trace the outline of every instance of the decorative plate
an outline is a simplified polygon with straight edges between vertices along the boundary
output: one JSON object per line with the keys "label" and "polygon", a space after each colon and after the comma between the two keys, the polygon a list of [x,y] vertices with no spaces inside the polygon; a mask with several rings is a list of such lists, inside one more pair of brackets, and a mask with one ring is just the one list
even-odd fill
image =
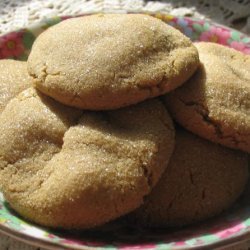
{"label": "decorative plate", "polygon": [[[117,222],[95,230],[83,231],[73,231],[51,230],[37,226],[24,220],[15,213],[5,202],[0,194],[0,231],[21,240],[31,244],[46,247],[50,249],[107,249],[111,250],[146,249],[184,249],[205,248],[210,249],[218,246],[232,244],[245,240],[250,239],[250,182],[247,189],[239,201],[228,211],[216,218],[197,225],[176,230],[171,229],[159,230],[148,230],[141,228],[135,228],[126,226],[121,223]],[[177,17],[159,13],[155,13],[150,15],[152,15],[175,27],[189,37],[194,41],[208,41],[217,43],[234,48],[246,54],[250,54],[250,37],[247,36],[237,31],[220,25],[205,21],[188,18]],[[13,32],[0,37],[0,59],[7,58],[12,58],[26,61],[33,43],[37,36],[49,27],[63,20],[72,17],[56,17],[44,21],[31,27]]]}

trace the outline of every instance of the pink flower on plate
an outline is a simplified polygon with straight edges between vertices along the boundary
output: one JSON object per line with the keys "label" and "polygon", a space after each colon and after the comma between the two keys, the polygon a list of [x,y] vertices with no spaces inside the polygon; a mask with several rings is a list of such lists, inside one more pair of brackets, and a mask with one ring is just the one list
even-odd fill
{"label": "pink flower on plate", "polygon": [[228,229],[223,230],[216,233],[215,235],[219,237],[221,239],[229,238],[229,237],[233,236],[238,233],[245,228],[244,224],[240,223],[241,224],[238,224]]}
{"label": "pink flower on plate", "polygon": [[207,31],[203,33],[202,34],[199,39],[200,41],[213,42],[217,43],[218,39],[218,38],[215,34],[210,31]]}
{"label": "pink flower on plate", "polygon": [[235,41],[233,41],[230,46],[233,48],[246,54],[250,54],[250,48],[246,47],[244,43]]}
{"label": "pink flower on plate", "polygon": [[156,245],[154,244],[141,244],[141,245],[125,246],[119,247],[119,250],[141,250],[146,249],[151,250],[156,249]]}
{"label": "pink flower on plate", "polygon": [[178,241],[180,242],[176,242],[175,241],[174,246],[185,246],[186,244],[186,242],[184,241]]}
{"label": "pink flower on plate", "polygon": [[243,51],[243,53],[250,55],[250,48],[244,48]]}
{"label": "pink flower on plate", "polygon": [[20,55],[24,52],[24,47],[22,41],[22,33],[18,32],[13,32],[9,34],[2,37],[0,37],[0,56],[1,58],[5,58],[16,57]]}
{"label": "pink flower on plate", "polygon": [[45,235],[47,238],[52,239],[56,239],[56,236],[52,234],[46,232]]}
{"label": "pink flower on plate", "polygon": [[230,32],[228,30],[218,27],[211,27],[211,29],[202,33],[199,40],[201,41],[205,41],[218,43],[223,45],[227,45],[227,42],[230,37]]}

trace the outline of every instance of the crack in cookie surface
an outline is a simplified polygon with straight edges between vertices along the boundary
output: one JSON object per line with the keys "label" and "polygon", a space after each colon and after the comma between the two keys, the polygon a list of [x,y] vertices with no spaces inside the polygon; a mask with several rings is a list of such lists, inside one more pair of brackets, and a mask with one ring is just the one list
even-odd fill
{"label": "crack in cookie surface", "polygon": [[247,154],[239,151],[223,147],[210,142],[180,128],[176,128],[176,146],[168,167],[157,184],[149,195],[145,199],[145,203],[137,210],[129,215],[133,225],[137,220],[137,223],[150,227],[164,227],[181,226],[204,220],[217,214],[226,209],[239,197],[248,181],[248,167]]}
{"label": "crack in cookie surface", "polygon": [[[34,89],[28,89],[8,104],[1,116],[2,122],[0,126],[0,175],[3,185],[3,192],[9,204],[23,216],[40,224],[54,227],[77,228],[87,228],[102,224],[134,209],[142,203],[144,196],[148,194],[166,167],[174,146],[174,129],[170,117],[162,104],[158,100],[153,100],[131,107],[109,112],[89,112],[67,107],[39,93]],[[5,142],[11,137],[11,143]]]}
{"label": "crack in cookie surface", "polygon": [[197,71],[185,84],[166,96],[165,100],[170,111],[173,116],[182,126],[195,133],[203,137],[226,146],[250,152],[250,61],[249,56],[217,44],[205,43],[196,43],[199,52],[201,64]]}

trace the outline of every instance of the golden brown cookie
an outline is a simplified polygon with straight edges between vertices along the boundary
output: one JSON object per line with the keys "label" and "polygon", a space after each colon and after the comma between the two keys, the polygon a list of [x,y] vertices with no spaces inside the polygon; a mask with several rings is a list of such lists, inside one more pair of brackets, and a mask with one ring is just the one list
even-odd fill
{"label": "golden brown cookie", "polygon": [[146,99],[154,97],[170,91],[180,85],[190,77],[196,69],[199,62],[197,50],[192,44],[190,40],[177,30],[158,19],[147,15],[137,14],[102,14],[70,19],[62,22],[50,28],[39,36],[35,42],[28,60],[28,70],[36,87],[45,94],[67,105],[90,110],[98,110],[115,109],[137,103]]}
{"label": "golden brown cookie", "polygon": [[28,74],[27,69],[27,63],[25,62],[8,59],[9,60],[5,59],[4,60],[0,60],[0,114],[9,101],[11,99],[21,92],[29,87],[31,87],[31,80]]}
{"label": "golden brown cookie", "polygon": [[3,181],[3,192],[6,199],[15,210],[26,218],[39,224],[52,227],[73,228],[88,228],[99,225],[133,210],[142,204],[144,196],[149,193],[166,167],[174,146],[174,131],[171,119],[162,104],[156,100],[152,100],[127,108],[111,112],[84,112],[63,105],[37,92],[33,89],[28,89],[10,101],[1,115],[0,132],[0,174]]}
{"label": "golden brown cookie", "polygon": [[150,227],[158,227],[181,226],[204,220],[213,216],[228,208],[239,196],[242,192],[247,182],[248,176],[248,167],[247,156],[245,153],[220,146],[201,138],[181,129],[177,129],[176,134],[176,146],[167,168],[160,180],[148,197],[145,200],[145,204],[140,208],[134,212],[133,217],[140,223]]}
{"label": "golden brown cookie", "polygon": [[218,44],[208,43],[196,43],[200,56],[201,64],[197,71],[184,85],[167,95],[165,99],[167,103],[167,106],[172,115],[182,126],[196,134],[215,142],[233,148],[245,151],[250,153],[250,56]]}

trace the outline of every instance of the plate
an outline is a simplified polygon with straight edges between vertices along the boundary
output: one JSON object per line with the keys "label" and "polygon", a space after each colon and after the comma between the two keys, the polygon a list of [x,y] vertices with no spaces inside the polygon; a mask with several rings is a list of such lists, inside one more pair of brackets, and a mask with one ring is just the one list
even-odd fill
{"label": "plate", "polygon": [[[91,249],[126,250],[131,249],[162,249],[166,250],[204,248],[210,249],[219,246],[223,246],[250,239],[250,182],[247,189],[243,195],[230,210],[219,216],[203,223],[193,226],[179,229],[151,230],[135,227],[125,225],[121,222],[115,222],[101,228],[95,230],[81,231],[73,231],[51,230],[37,226],[24,220],[15,213],[6,203],[0,194],[0,231],[8,235],[26,242],[27,243],[51,249]],[[216,24],[207,21],[175,16],[159,13],[146,13],[156,17],[173,26],[178,29],[194,41],[208,41],[217,43],[234,48],[246,54],[250,54],[250,37],[235,30]],[[31,27],[19,30],[0,37],[0,58],[11,58],[21,60],[26,60],[34,41],[39,34],[51,26],[61,21],[71,17],[70,16],[47,19]]]}

